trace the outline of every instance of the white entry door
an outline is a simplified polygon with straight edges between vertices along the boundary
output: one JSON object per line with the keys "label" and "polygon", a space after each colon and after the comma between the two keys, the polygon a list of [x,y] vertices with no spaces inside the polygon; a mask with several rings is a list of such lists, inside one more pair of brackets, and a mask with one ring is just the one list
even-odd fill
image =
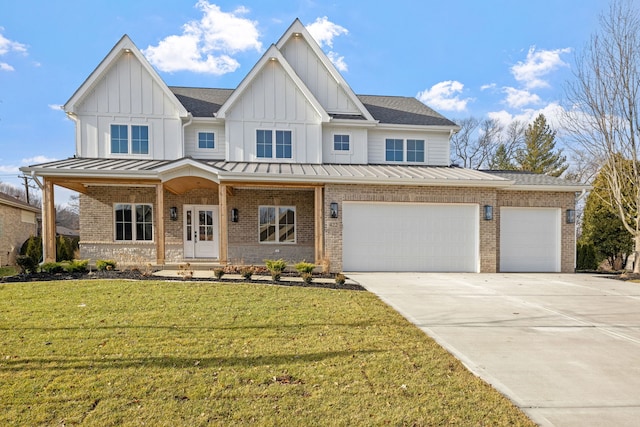
{"label": "white entry door", "polygon": [[184,258],[219,258],[219,251],[218,212],[219,207],[214,205],[185,205],[183,218],[184,240]]}

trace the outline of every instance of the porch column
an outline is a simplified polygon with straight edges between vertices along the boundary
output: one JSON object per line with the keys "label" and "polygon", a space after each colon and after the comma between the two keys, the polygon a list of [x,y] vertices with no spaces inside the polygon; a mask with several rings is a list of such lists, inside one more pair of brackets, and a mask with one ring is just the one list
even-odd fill
{"label": "porch column", "polygon": [[163,184],[161,183],[156,185],[156,213],[155,217],[156,227],[156,263],[159,265],[165,265],[165,231],[164,220],[165,216],[164,199],[164,193]]}
{"label": "porch column", "polygon": [[314,194],[314,216],[315,218],[314,222],[315,228],[315,263],[319,265],[322,263],[324,256],[324,236],[323,229],[324,219],[323,186],[316,186]]}
{"label": "porch column", "polygon": [[219,231],[220,235],[219,240],[219,261],[221,264],[227,262],[228,230],[228,217],[227,212],[228,208],[227,201],[227,185],[220,183],[219,188]]}
{"label": "porch column", "polygon": [[53,182],[45,177],[43,185],[42,218],[43,257],[44,262],[56,262],[56,218],[54,198],[54,187]]}

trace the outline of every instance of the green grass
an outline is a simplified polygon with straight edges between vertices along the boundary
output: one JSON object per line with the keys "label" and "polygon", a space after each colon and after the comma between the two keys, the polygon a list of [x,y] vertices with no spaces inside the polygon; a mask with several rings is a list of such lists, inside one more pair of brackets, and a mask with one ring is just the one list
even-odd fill
{"label": "green grass", "polygon": [[433,341],[370,293],[276,286],[146,281],[90,281],[0,284],[0,425],[95,425],[104,426],[137,425],[169,426],[232,425],[363,425],[534,425],[507,399],[472,374]]}

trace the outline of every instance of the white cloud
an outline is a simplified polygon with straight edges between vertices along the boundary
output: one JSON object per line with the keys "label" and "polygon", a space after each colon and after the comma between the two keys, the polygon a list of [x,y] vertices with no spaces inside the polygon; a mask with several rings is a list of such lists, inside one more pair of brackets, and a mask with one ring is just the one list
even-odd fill
{"label": "white cloud", "polygon": [[496,88],[497,85],[494,83],[490,83],[492,84],[486,84],[481,86],[480,89],[482,91]]}
{"label": "white cloud", "polygon": [[19,166],[13,165],[0,165],[0,173],[8,175],[9,174],[13,175],[14,174],[18,174],[20,173],[19,168]]}
{"label": "white cloud", "polygon": [[49,104],[48,107],[52,110],[57,111],[61,111],[63,108],[63,106],[59,104]]}
{"label": "white cloud", "polygon": [[348,67],[345,61],[344,60],[344,56],[340,56],[336,53],[332,51],[330,51],[327,55],[330,60],[338,70],[344,72],[348,71]]}
{"label": "white cloud", "polygon": [[[14,41],[8,39],[1,34],[0,35],[0,57],[8,54],[11,52],[15,52],[23,54],[27,54],[27,48],[24,44]],[[0,71],[13,71],[16,69],[9,64],[5,62],[0,62]],[[0,27],[0,32],[4,31],[4,27]]]}
{"label": "white cloud", "polygon": [[561,58],[561,54],[566,54],[571,52],[570,48],[557,49],[553,50],[536,50],[535,46],[531,46],[529,50],[525,61],[521,61],[511,67],[511,71],[516,80],[521,83],[527,88],[535,88],[548,87],[549,85],[542,77],[559,68],[567,65]]}
{"label": "white cloud", "polygon": [[530,92],[526,90],[522,90],[510,87],[506,87],[502,89],[507,94],[505,101],[508,106],[512,108],[521,108],[527,105],[538,104],[541,102],[541,98],[536,94]]}
{"label": "white cloud", "polygon": [[345,28],[328,20],[327,16],[323,17],[319,17],[311,24],[306,25],[306,28],[314,39],[316,40],[321,47],[327,46],[331,49],[333,46],[333,38],[344,34],[348,34],[348,30]]}
{"label": "white cloud", "polygon": [[[322,17],[318,17],[313,23],[306,25],[306,28],[319,45],[321,47],[333,48],[333,39],[341,35],[345,35],[350,32],[345,28],[328,20],[326,16]],[[348,71],[348,67],[344,59],[344,57],[333,51],[329,51],[327,55],[330,60],[339,71]]]}
{"label": "white cloud", "polygon": [[535,118],[540,114],[544,115],[551,128],[557,130],[561,130],[564,111],[562,106],[555,102],[552,102],[539,109],[526,109],[518,114],[513,114],[504,110],[488,113],[488,117],[497,121],[506,127],[512,122],[516,120],[527,124],[532,123]]}
{"label": "white cloud", "polygon": [[444,81],[434,85],[429,89],[418,93],[416,97],[422,102],[437,110],[454,111],[460,112],[465,110],[468,102],[473,99],[469,98],[461,99],[457,94],[462,92],[464,88],[463,84],[457,81]]}
{"label": "white cloud", "polygon": [[198,21],[191,21],[185,24],[181,35],[171,35],[161,40],[157,46],[148,46],[143,52],[150,62],[160,70],[165,72],[188,71],[220,75],[235,71],[241,65],[231,55],[241,52],[254,49],[258,51],[262,51],[262,45],[259,39],[260,34],[257,28],[257,22],[241,17],[249,11],[241,6],[232,12],[222,12],[219,6],[209,3],[205,0],[199,0],[195,6],[203,12],[203,17]]}
{"label": "white cloud", "polygon": [[29,165],[43,163],[50,162],[58,160],[59,159],[54,158],[50,158],[43,155],[38,155],[33,157],[27,158],[23,158],[21,161],[23,165]]}

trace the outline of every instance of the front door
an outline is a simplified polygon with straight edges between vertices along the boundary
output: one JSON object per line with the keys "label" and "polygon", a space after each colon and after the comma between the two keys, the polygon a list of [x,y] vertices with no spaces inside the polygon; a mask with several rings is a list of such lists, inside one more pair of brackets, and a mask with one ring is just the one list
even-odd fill
{"label": "front door", "polygon": [[184,240],[184,258],[219,258],[218,223],[218,212],[219,207],[214,205],[185,205],[183,218]]}

